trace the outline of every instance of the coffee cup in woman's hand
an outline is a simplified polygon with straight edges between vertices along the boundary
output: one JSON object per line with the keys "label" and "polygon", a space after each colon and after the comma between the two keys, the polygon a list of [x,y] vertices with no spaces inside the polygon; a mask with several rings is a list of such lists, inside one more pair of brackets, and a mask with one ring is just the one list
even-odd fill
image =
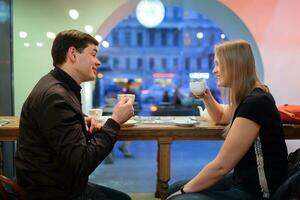
{"label": "coffee cup in woman's hand", "polygon": [[192,80],[190,83],[190,89],[193,94],[193,95],[198,96],[204,93],[207,88],[207,85],[205,80],[203,79],[199,79],[201,80]]}

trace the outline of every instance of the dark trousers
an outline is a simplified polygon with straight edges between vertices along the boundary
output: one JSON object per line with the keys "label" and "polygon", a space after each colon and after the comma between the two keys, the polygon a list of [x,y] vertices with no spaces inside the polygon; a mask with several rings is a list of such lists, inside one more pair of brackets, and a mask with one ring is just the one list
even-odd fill
{"label": "dark trousers", "polygon": [[102,186],[92,183],[88,183],[87,187],[84,193],[78,198],[75,200],[131,200],[131,198],[126,194],[122,192],[106,187]]}
{"label": "dark trousers", "polygon": [[[232,181],[232,176],[233,175],[229,174],[216,184],[208,189],[201,191],[202,192],[188,193],[182,194],[172,197],[171,200],[257,200],[258,198],[245,191],[233,186]],[[184,185],[189,181],[180,181],[171,185],[167,192],[167,196],[168,196],[175,192],[179,190],[182,185]]]}

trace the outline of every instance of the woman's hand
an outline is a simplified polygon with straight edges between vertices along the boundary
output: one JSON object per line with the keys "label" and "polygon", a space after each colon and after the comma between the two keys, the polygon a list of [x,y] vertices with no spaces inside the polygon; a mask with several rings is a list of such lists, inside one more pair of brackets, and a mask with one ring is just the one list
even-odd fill
{"label": "woman's hand", "polygon": [[207,87],[202,93],[198,95],[193,95],[197,98],[200,98],[205,99],[210,95],[210,91]]}
{"label": "woman's hand", "polygon": [[178,191],[174,193],[169,196],[168,196],[166,200],[168,200],[174,196],[182,194],[180,190],[178,190]]}

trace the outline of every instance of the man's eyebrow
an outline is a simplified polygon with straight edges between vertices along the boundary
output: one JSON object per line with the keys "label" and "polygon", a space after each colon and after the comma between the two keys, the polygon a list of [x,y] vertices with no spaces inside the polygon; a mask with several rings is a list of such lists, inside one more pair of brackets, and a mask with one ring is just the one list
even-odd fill
{"label": "man's eyebrow", "polygon": [[95,51],[96,54],[98,51],[96,48],[92,50]]}

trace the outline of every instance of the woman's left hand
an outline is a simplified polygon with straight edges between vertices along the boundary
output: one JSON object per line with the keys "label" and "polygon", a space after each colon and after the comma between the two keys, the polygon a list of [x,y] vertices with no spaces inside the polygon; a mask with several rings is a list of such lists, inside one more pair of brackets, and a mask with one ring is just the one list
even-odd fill
{"label": "woman's left hand", "polygon": [[169,196],[168,196],[166,200],[168,200],[174,196],[182,194],[180,190],[178,190],[178,191],[174,193]]}

